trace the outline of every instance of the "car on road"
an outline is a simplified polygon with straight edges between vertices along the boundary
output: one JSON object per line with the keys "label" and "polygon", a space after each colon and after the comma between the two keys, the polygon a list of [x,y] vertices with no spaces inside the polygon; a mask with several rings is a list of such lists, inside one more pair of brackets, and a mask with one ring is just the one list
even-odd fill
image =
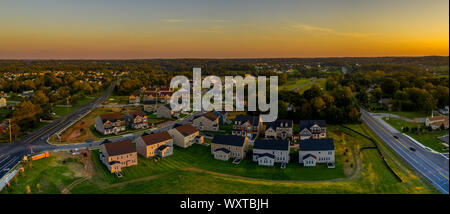
{"label": "car on road", "polygon": [[394,137],[395,139],[399,139],[399,137],[394,135]]}
{"label": "car on road", "polygon": [[415,151],[417,150],[413,147],[409,147],[409,148],[411,151]]}

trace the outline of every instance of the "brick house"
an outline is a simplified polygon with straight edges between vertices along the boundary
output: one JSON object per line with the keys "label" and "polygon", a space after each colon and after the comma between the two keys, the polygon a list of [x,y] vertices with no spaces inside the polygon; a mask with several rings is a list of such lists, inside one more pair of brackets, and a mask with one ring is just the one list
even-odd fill
{"label": "brick house", "polygon": [[299,163],[305,166],[316,166],[317,163],[335,163],[335,151],[333,139],[329,138],[321,139],[317,139],[309,138],[311,139],[300,140],[299,149]]}
{"label": "brick house", "polygon": [[118,133],[126,130],[126,122],[124,117],[119,113],[110,113],[106,114],[100,115],[96,117],[95,126],[96,130],[102,134],[105,135],[114,134],[118,134]]}
{"label": "brick house", "polygon": [[163,131],[165,132],[161,132],[152,134],[145,134],[140,137],[136,139],[136,148],[138,153],[143,156],[147,158],[153,157],[156,156],[165,157],[173,154],[173,140],[172,138],[167,131]]}
{"label": "brick house", "polygon": [[198,116],[193,119],[193,125],[199,129],[199,130],[206,131],[218,131],[219,129],[219,117],[211,112],[208,112],[204,114]]}
{"label": "brick house", "polygon": [[293,134],[293,121],[291,120],[276,120],[276,121],[268,123],[266,126],[265,133],[265,138],[281,139],[285,139],[290,138]]}
{"label": "brick house", "polygon": [[254,141],[253,152],[253,161],[258,162],[259,165],[267,165],[272,166],[276,163],[288,163],[290,159],[290,155],[289,142],[286,140],[264,139],[258,139]]}
{"label": "brick house", "polygon": [[211,154],[214,155],[214,158],[220,160],[229,160],[229,158],[238,158],[243,159],[246,155],[248,148],[248,138],[240,136],[232,135],[214,135],[211,144]]}
{"label": "brick house", "polygon": [[309,139],[309,138],[318,139],[326,138],[326,124],[325,120],[301,120],[300,123],[300,140]]}
{"label": "brick house", "polygon": [[124,140],[126,141],[112,142],[104,143],[100,146],[100,150],[99,157],[102,162],[108,169],[112,173],[117,173],[122,171],[122,168],[136,165],[138,164],[137,155],[136,149],[131,140]]}
{"label": "brick house", "polygon": [[173,128],[168,131],[168,133],[172,136],[174,144],[183,148],[186,148],[190,146],[195,143],[199,143],[199,144],[203,143],[203,137],[199,135],[199,130],[190,124],[183,124],[185,125],[180,125]]}
{"label": "brick house", "polygon": [[259,117],[260,116],[257,116],[237,115],[233,123],[233,126],[232,135],[244,136],[252,138],[256,137],[259,133],[261,125],[261,121]]}
{"label": "brick house", "polygon": [[147,115],[143,112],[139,110],[133,112],[131,112],[124,115],[129,127],[133,129],[144,129],[149,127]]}

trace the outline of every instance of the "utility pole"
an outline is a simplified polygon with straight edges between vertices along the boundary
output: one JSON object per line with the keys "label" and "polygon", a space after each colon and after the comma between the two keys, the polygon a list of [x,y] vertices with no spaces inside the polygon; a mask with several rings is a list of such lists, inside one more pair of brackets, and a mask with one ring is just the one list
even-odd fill
{"label": "utility pole", "polygon": [[10,138],[10,142],[12,142],[12,137],[11,124],[11,119],[8,119],[9,123],[9,132]]}

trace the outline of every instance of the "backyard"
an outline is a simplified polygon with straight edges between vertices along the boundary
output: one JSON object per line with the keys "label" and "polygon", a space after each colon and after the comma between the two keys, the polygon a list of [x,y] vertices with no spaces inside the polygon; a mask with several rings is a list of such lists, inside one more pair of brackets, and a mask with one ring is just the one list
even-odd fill
{"label": "backyard", "polygon": [[[408,168],[390,151],[382,147],[389,165],[402,180],[402,183],[389,171],[376,149],[365,149],[360,151],[361,148],[374,146],[372,142],[358,134],[342,127],[329,125],[328,130],[329,136],[335,139],[337,164],[335,169],[328,169],[324,164],[311,168],[304,167],[297,163],[295,150],[293,151],[292,158],[286,169],[280,169],[279,165],[272,167],[259,166],[250,160],[251,152],[249,152],[248,157],[238,165],[213,159],[208,146],[196,145],[186,149],[175,147],[173,155],[157,161],[149,160],[139,156],[138,165],[124,169],[122,178],[118,178],[114,175],[108,172],[98,157],[98,151],[94,150],[91,155],[95,173],[92,177],[71,188],[70,193],[261,193],[404,193],[437,193],[434,189],[422,179],[418,177]],[[59,176],[66,171],[58,165],[50,164],[49,160],[44,159],[33,162],[33,169],[42,168],[43,170],[32,177],[19,178],[19,184],[27,183],[42,177],[60,184],[67,184],[74,180]],[[370,130],[364,125],[350,125],[351,128],[372,137]],[[62,187],[46,189],[42,185],[40,193],[55,193]],[[23,189],[17,188],[10,193],[23,193]],[[56,168],[64,172],[52,173]]]}

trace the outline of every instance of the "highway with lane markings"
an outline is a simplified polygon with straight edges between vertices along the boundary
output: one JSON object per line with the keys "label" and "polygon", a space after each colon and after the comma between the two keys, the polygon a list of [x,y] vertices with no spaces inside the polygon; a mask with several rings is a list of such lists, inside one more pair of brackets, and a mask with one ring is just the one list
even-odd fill
{"label": "highway with lane markings", "polygon": [[112,92],[119,81],[116,81],[101,95],[97,97],[93,100],[62,117],[57,119],[51,123],[37,130],[26,136],[21,140],[0,148],[0,179],[24,157],[22,156],[28,155],[32,152],[37,153],[44,151],[51,151],[57,149],[76,147],[76,145],[57,146],[46,143],[49,137],[78,119],[105,101],[108,96]]}
{"label": "highway with lane markings", "polygon": [[398,132],[394,132],[381,121],[383,119],[375,117],[370,113],[361,108],[361,119],[382,141],[382,142],[388,146],[396,153],[407,163],[441,192],[445,194],[449,194],[449,158],[441,154],[429,151],[417,144],[409,138]]}

